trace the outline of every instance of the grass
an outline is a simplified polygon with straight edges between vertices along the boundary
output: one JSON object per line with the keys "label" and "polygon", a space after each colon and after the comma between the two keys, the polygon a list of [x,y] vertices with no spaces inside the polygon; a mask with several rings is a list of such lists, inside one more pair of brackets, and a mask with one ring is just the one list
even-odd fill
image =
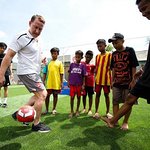
{"label": "grass", "polygon": [[[150,136],[150,120],[149,122],[150,114],[149,107],[144,100],[140,99],[139,101],[139,105],[133,107],[132,115],[131,115],[129,123],[130,131],[123,131],[118,128],[111,129],[107,127],[104,122],[95,120],[91,117],[84,114],[82,114],[77,118],[68,119],[68,114],[70,110],[69,101],[69,96],[60,96],[58,101],[57,110],[60,113],[55,116],[48,114],[41,118],[44,123],[51,127],[52,131],[48,133],[41,133],[31,132],[31,125],[27,127],[22,126],[22,124],[16,121],[11,118],[11,114],[18,108],[25,103],[32,94],[30,94],[26,91],[24,87],[21,86],[9,87],[9,95],[8,101],[9,107],[4,109],[5,108],[0,108],[0,150],[55,150],[101,150],[99,149],[108,150],[135,150],[150,150],[150,141],[149,143]],[[102,97],[100,108],[100,112],[103,116],[105,113],[105,107],[104,98]],[[52,103],[50,103],[50,110],[52,107]],[[119,121],[121,126],[122,120]],[[82,111],[82,103],[80,108]],[[94,110],[94,104],[93,106],[93,112]],[[44,105],[43,110],[44,112]]]}

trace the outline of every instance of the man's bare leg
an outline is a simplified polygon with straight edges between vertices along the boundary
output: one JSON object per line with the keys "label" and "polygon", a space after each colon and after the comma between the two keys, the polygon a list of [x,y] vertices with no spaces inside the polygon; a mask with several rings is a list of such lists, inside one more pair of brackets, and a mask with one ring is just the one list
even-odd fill
{"label": "man's bare leg", "polygon": [[110,119],[102,117],[101,118],[103,121],[107,123],[108,127],[109,127],[113,128],[116,123],[117,121],[118,123],[118,121],[121,117],[125,115],[130,111],[131,111],[131,109],[133,105],[136,101],[138,98],[139,97],[136,97],[131,94],[129,94],[126,101],[125,102],[118,111],[116,115],[112,118]]}

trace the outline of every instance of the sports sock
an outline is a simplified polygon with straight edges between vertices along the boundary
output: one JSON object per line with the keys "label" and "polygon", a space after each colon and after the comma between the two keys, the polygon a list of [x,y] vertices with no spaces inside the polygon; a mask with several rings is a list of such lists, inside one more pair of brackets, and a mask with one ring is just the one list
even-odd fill
{"label": "sports sock", "polygon": [[5,96],[4,101],[4,102],[2,103],[7,104],[7,96],[6,98]]}

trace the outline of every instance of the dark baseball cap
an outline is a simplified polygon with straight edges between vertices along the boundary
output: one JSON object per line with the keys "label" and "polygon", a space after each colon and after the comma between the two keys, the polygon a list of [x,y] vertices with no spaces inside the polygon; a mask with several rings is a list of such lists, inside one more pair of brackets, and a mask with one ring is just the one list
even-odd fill
{"label": "dark baseball cap", "polygon": [[95,43],[97,44],[102,43],[106,44],[106,41],[103,39],[97,39],[99,40]]}
{"label": "dark baseball cap", "polygon": [[124,39],[124,36],[120,33],[114,33],[113,37],[108,40],[109,44],[110,43],[119,39]]}
{"label": "dark baseball cap", "polygon": [[7,45],[3,42],[0,42],[0,47],[2,47],[5,51],[7,49]]}

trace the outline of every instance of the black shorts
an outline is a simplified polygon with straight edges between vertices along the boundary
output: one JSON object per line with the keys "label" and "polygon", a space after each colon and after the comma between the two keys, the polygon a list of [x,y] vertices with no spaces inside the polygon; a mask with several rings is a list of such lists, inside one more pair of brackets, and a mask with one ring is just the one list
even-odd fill
{"label": "black shorts", "polygon": [[10,81],[9,76],[5,76],[5,81],[3,87],[6,87],[10,85]]}
{"label": "black shorts", "polygon": [[150,100],[150,87],[148,87],[144,86],[137,82],[133,89],[130,91],[131,94],[139,98],[140,97],[145,99]]}
{"label": "black shorts", "polygon": [[87,95],[89,96],[94,94],[94,88],[93,87],[85,86],[85,95],[89,94]]}

